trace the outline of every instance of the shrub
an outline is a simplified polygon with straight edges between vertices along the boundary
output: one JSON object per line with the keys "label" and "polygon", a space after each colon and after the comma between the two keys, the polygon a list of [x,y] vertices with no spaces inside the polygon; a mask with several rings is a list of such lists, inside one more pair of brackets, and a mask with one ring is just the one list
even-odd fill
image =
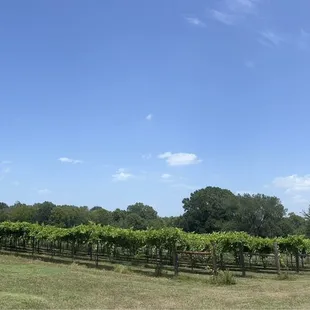
{"label": "shrub", "polygon": [[277,275],[276,279],[279,280],[283,281],[288,280],[293,280],[295,279],[289,272],[285,271],[286,272],[281,272],[281,273]]}
{"label": "shrub", "polygon": [[128,266],[118,264],[114,266],[114,271],[122,274],[127,274],[132,272],[132,269]]}
{"label": "shrub", "polygon": [[217,275],[213,275],[211,278],[211,283],[217,285],[232,285],[236,284],[236,280],[233,274],[233,273],[228,270],[224,270],[226,271],[219,271]]}

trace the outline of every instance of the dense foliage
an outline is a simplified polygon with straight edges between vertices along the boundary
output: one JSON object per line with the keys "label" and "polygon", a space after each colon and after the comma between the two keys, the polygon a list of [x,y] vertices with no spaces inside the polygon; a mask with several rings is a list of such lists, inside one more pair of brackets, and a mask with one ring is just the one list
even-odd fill
{"label": "dense foliage", "polygon": [[243,232],[218,232],[210,234],[203,234],[187,233],[177,228],[151,229],[142,231],[129,229],[125,229],[108,226],[103,226],[94,224],[86,225],[81,225],[71,228],[63,228],[47,225],[32,224],[25,222],[4,222],[0,224],[0,239],[3,244],[3,239],[10,240],[21,240],[29,243],[30,241],[47,240],[51,242],[67,242],[78,245],[87,244],[95,244],[98,242],[109,247],[118,247],[129,250],[134,254],[140,249],[147,247],[164,250],[173,251],[210,251],[211,247],[215,246],[217,253],[232,252],[239,252],[241,245],[243,250],[255,254],[264,254],[273,253],[274,247],[274,243],[277,242],[280,252],[287,253],[296,254],[296,252],[310,252],[310,239],[303,236],[294,236],[275,238],[269,238],[255,237]]}
{"label": "dense foliage", "polygon": [[217,232],[240,231],[256,236],[269,238],[292,235],[303,235],[310,236],[310,213],[305,213],[301,216],[293,213],[287,214],[287,211],[278,198],[260,194],[254,195],[235,195],[229,190],[216,187],[207,187],[196,191],[182,201],[184,211],[184,215],[173,217],[160,217],[152,207],[141,203],[128,206],[127,210],[118,209],[111,211],[98,206],[92,208],[69,205],[56,205],[50,202],[36,203],[32,205],[17,202],[11,206],[0,202],[0,221],[23,222],[35,223],[56,226],[62,228],[68,228],[90,223],[89,222],[121,228],[138,230],[157,229],[172,227],[180,228],[187,232],[194,232],[202,234]]}

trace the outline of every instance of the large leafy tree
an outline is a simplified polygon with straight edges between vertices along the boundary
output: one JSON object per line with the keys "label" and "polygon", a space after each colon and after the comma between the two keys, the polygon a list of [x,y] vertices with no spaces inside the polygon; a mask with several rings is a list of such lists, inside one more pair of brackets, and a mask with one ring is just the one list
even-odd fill
{"label": "large leafy tree", "polygon": [[4,221],[8,219],[8,215],[9,207],[6,203],[2,202],[0,202],[0,222]]}
{"label": "large leafy tree", "polygon": [[217,187],[206,187],[206,188],[198,190],[191,194],[189,198],[183,199],[183,205],[184,211],[182,227],[187,231],[191,231],[201,233],[211,233],[211,232],[223,230],[223,224],[232,220],[238,207],[238,201],[235,195],[231,191]]}
{"label": "large leafy tree", "polygon": [[0,210],[8,209],[9,207],[6,203],[2,202],[0,202]]}
{"label": "large leafy tree", "polygon": [[90,210],[89,217],[91,221],[97,224],[106,225],[108,225],[112,224],[112,216],[111,212],[101,207],[97,206],[95,207],[94,207]]}
{"label": "large leafy tree", "polygon": [[286,210],[282,204],[279,198],[272,196],[268,196],[260,194],[252,195],[246,194],[244,195],[238,195],[239,207],[235,215],[234,222],[235,220],[235,229],[244,231],[256,236],[269,237],[279,236],[283,234],[282,227],[281,227],[283,219],[286,214]]}
{"label": "large leafy tree", "polygon": [[156,220],[158,218],[158,214],[157,213],[153,208],[153,207],[146,205],[140,202],[138,202],[133,205],[129,205],[127,208],[127,212],[132,214],[136,214],[140,216],[141,218],[146,220],[148,221],[152,220]]}
{"label": "large leafy tree", "polygon": [[56,206],[54,209],[53,207],[51,214],[50,219],[51,224],[61,227],[71,227],[76,226],[82,224],[86,224],[89,220],[89,212],[87,207],[79,207],[68,205],[64,205],[60,206]]}
{"label": "large leafy tree", "polygon": [[12,206],[11,205],[8,215],[8,219],[12,221],[20,221],[31,222],[35,222],[36,208],[31,205],[27,205],[18,201]]}
{"label": "large leafy tree", "polygon": [[289,216],[284,217],[281,223],[282,235],[282,236],[286,236],[292,234],[300,235],[304,235],[306,234],[307,226],[307,222],[305,218],[292,212],[287,215]]}
{"label": "large leafy tree", "polygon": [[38,223],[42,224],[42,223],[46,224],[50,223],[50,219],[52,212],[52,211],[56,206],[56,205],[50,202],[46,201],[42,203],[37,203],[33,205],[36,210],[35,219]]}

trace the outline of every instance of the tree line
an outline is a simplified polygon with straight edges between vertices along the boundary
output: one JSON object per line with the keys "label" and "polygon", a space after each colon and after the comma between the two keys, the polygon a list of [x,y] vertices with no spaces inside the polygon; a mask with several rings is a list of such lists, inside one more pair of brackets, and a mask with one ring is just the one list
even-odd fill
{"label": "tree line", "polygon": [[267,237],[286,236],[292,234],[302,234],[310,237],[310,210],[300,215],[289,213],[277,197],[260,194],[252,195],[248,194],[236,195],[229,190],[216,187],[207,187],[196,191],[182,201],[184,212],[181,216],[167,217],[160,217],[154,208],[140,202],[129,206],[124,210],[118,209],[111,211],[99,206],[89,208],[85,206],[80,207],[72,205],[57,205],[47,201],[30,205],[25,204],[18,201],[10,206],[0,201],[0,222],[4,221],[37,223],[41,224],[67,228],[91,222],[98,224],[124,228],[132,228],[138,230],[144,230],[151,228],[178,227],[187,232],[206,233],[221,231],[242,231],[254,236]]}

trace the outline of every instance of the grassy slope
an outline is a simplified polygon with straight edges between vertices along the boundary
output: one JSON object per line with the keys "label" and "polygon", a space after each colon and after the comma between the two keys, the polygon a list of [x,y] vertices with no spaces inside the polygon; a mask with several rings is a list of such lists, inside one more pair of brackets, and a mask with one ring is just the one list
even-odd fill
{"label": "grassy slope", "polygon": [[54,308],[122,309],[129,308],[152,309],[216,309],[223,308],[238,309],[242,308],[261,309],[276,309],[283,308],[287,309],[310,308],[310,276],[298,276],[295,281],[276,281],[274,277],[264,278],[238,279],[237,285],[217,287],[204,282],[205,277],[196,277],[191,280],[177,280],[162,278],[156,278],[133,274],[122,274],[111,271],[97,270],[75,265],[60,265],[10,256],[0,255],[0,309],[34,308],[47,309]]}

